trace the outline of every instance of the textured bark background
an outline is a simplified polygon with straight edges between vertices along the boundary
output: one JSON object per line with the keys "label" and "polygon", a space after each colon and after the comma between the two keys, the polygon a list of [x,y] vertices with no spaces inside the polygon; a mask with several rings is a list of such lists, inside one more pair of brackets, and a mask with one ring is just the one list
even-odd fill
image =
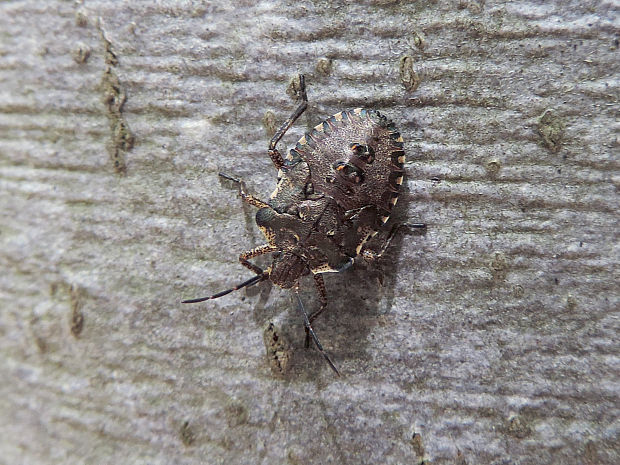
{"label": "textured bark background", "polygon": [[[619,462],[618,231],[620,174],[618,128],[620,5],[615,1],[389,1],[336,2],[252,1],[39,1],[0,2],[0,377],[0,463],[296,464],[509,464],[610,464]],[[315,329],[344,375],[337,379],[315,350],[303,350],[303,324],[291,294],[265,284],[203,304],[184,307],[179,300],[219,291],[250,277],[237,261],[238,253],[262,243],[251,209],[241,204],[233,187],[218,181],[218,170],[240,176],[259,197],[268,197],[276,177],[265,147],[274,129],[296,106],[289,85],[299,71],[306,74],[310,107],[281,145],[289,147],[307,130],[336,111],[362,106],[379,109],[394,120],[406,140],[408,178],[399,217],[428,223],[427,235],[400,235],[378,269],[361,266],[326,280],[331,303]],[[302,296],[310,310],[318,304],[309,280]]]}

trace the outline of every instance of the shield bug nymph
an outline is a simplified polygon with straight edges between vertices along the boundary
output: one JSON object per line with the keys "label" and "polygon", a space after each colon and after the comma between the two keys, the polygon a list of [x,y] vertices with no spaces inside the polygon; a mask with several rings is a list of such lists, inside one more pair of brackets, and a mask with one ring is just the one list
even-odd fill
{"label": "shield bug nymph", "polygon": [[[323,348],[312,327],[312,323],[327,306],[327,295],[322,273],[344,271],[352,265],[356,257],[377,258],[386,250],[398,226],[394,227],[387,236],[376,236],[384,227],[397,201],[400,187],[403,181],[405,156],[402,138],[392,122],[377,111],[359,108],[337,113],[316,126],[299,140],[284,158],[275,146],[308,106],[304,75],[299,75],[299,93],[301,101],[293,113],[276,132],[269,144],[268,153],[278,172],[277,187],[266,202],[248,193],[242,181],[224,174],[219,175],[236,183],[242,200],[258,208],[255,221],[267,240],[265,244],[239,255],[239,260],[242,265],[254,272],[255,276],[232,288],[207,297],[186,300],[182,303],[195,303],[217,298],[239,289],[267,280],[281,287],[295,291],[304,322],[307,348],[311,338],[332,369],[339,374],[337,369]],[[308,316],[298,293],[300,278],[310,273],[313,277],[321,305],[318,310]],[[248,260],[269,253],[273,258],[271,266],[264,270]],[[415,228],[425,228],[425,224],[410,224]],[[374,241],[374,250],[367,246]]]}

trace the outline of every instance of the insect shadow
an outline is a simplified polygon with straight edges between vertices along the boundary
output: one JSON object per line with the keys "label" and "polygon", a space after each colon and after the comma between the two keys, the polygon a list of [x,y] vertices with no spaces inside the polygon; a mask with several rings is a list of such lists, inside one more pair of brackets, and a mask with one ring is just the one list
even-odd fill
{"label": "insect shadow", "polygon": [[[373,261],[357,260],[351,269],[337,275],[326,277],[326,285],[330,298],[329,307],[314,324],[316,330],[325,341],[329,341],[329,350],[337,363],[346,363],[347,371],[354,372],[369,371],[370,365],[381,364],[382,356],[371,336],[377,327],[389,325],[395,302],[394,289],[403,269],[416,264],[402,264],[397,259],[401,254],[401,250],[416,247],[424,231],[403,227],[398,229],[391,242],[389,247],[381,257]],[[320,360],[306,351],[297,351],[292,369],[292,375],[304,377],[308,374],[300,369],[306,366],[319,369]],[[408,201],[403,201],[393,215],[394,225],[404,224]],[[288,327],[296,329],[300,326],[294,319],[294,314],[289,313],[289,322]],[[308,291],[306,299],[308,305],[317,304]],[[389,235],[392,226],[390,222],[387,229],[378,234]],[[401,198],[407,198],[406,189],[402,189]],[[413,296],[405,302],[415,305]],[[290,337],[295,337],[294,331]]]}

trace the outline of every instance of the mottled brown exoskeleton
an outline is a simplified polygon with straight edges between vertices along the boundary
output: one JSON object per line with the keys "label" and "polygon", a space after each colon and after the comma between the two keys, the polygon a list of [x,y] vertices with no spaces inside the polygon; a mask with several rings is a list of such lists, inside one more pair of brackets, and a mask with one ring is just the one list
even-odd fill
{"label": "mottled brown exoskeleton", "polygon": [[[184,303],[193,303],[218,298],[231,292],[267,279],[278,286],[295,291],[304,319],[307,347],[311,338],[334,371],[338,371],[321,345],[312,327],[312,323],[328,304],[322,273],[345,271],[353,264],[355,257],[375,258],[381,255],[389,245],[396,228],[379,242],[379,252],[373,252],[365,246],[386,223],[397,200],[400,186],[403,182],[405,157],[402,138],[393,124],[377,111],[360,108],[335,114],[315,127],[310,133],[303,136],[284,159],[276,147],[277,143],[307,107],[304,75],[299,75],[299,83],[301,102],[293,113],[278,130],[270,141],[268,152],[278,172],[277,186],[267,203],[247,193],[243,182],[227,175],[219,175],[238,184],[240,198],[257,208],[256,221],[268,243],[239,255],[240,263],[257,274],[254,277],[232,288],[207,297],[185,300]],[[297,293],[300,278],[312,273],[321,303],[320,309],[308,316]],[[248,260],[267,253],[273,254],[273,263],[265,271]],[[412,224],[413,228],[425,228],[424,224]]]}

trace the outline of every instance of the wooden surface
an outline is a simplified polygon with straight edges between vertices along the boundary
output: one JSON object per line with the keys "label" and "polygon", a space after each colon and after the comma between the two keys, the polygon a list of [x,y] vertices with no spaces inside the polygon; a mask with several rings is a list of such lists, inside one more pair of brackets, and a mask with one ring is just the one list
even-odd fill
{"label": "wooden surface", "polygon": [[[617,1],[489,1],[241,2],[155,1],[26,1],[0,2],[0,378],[0,462],[10,464],[362,464],[613,464],[619,462],[618,232],[619,186],[618,116],[620,7]],[[291,294],[265,285],[191,307],[179,300],[220,291],[249,277],[236,255],[263,242],[253,221],[254,209],[242,206],[232,186],[217,181],[218,170],[240,176],[257,195],[266,199],[275,184],[275,171],[265,151],[273,130],[296,105],[286,88],[299,71],[306,74],[310,107],[281,145],[289,147],[307,130],[336,111],[362,106],[378,109],[393,118],[406,140],[408,177],[397,217],[429,224],[426,236],[400,235],[378,269],[360,267],[326,279],[331,304],[315,328],[344,376],[336,378],[315,350],[304,350],[302,322]],[[309,280],[302,297],[310,310],[318,305]]]}

